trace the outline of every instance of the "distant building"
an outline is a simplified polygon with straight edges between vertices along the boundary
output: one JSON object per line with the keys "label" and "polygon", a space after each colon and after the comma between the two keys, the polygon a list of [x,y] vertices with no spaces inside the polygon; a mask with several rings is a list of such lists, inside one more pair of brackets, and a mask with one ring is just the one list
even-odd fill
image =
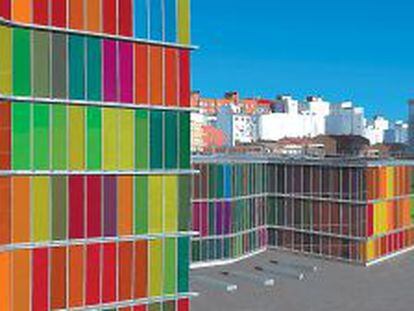
{"label": "distant building", "polygon": [[266,141],[277,141],[283,138],[295,138],[314,137],[325,133],[325,128],[326,118],[330,110],[330,104],[317,97],[309,97],[305,106],[305,108],[303,108],[299,101],[295,100],[290,96],[280,96],[272,107],[272,113],[270,114],[261,115],[258,122],[259,134],[259,139]]}
{"label": "distant building", "polygon": [[381,144],[384,143],[384,136],[386,131],[389,130],[390,126],[390,122],[388,120],[381,116],[376,116],[373,120],[368,122],[365,128],[364,133],[364,137],[365,137],[369,140],[371,145]]}
{"label": "distant building", "polygon": [[364,128],[365,122],[364,113],[364,109],[360,107],[354,107],[352,102],[344,102],[338,105],[332,105],[330,110],[330,114],[326,118],[326,135],[345,135],[364,136]]}
{"label": "distant building", "polygon": [[365,151],[370,145],[369,140],[361,136],[349,135],[322,135],[315,138],[314,141],[315,144],[320,144],[325,146],[325,151],[327,156],[348,156],[357,157],[363,155]]}
{"label": "distant building", "polygon": [[240,107],[231,104],[223,106],[218,110],[217,119],[217,127],[224,132],[226,139],[224,145],[228,147],[232,147],[238,144],[252,143],[256,140],[257,136],[257,128],[255,122],[255,118],[242,112]]}
{"label": "distant building", "polygon": [[409,136],[409,124],[402,121],[398,121],[390,125],[389,129],[385,131],[384,136],[384,143],[389,144],[408,144]]}

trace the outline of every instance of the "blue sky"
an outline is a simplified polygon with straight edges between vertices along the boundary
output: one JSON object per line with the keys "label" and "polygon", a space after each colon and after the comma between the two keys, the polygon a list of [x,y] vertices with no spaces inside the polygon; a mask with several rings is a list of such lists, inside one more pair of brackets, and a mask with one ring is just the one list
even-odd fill
{"label": "blue sky", "polygon": [[392,119],[407,118],[407,100],[414,95],[414,1],[410,0],[375,1],[370,0],[192,0],[192,29],[193,43],[201,48],[193,54],[193,89],[200,90],[205,96],[220,96],[227,90],[239,90],[244,97],[255,96],[274,98],[276,94],[288,93],[300,98],[310,94],[320,94],[332,101],[350,99],[359,105],[364,106],[368,116],[382,114]]}

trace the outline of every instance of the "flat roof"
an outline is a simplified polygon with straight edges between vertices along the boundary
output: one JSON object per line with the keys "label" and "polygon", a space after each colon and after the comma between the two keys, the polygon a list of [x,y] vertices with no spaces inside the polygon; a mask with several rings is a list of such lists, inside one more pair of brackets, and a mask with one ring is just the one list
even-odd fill
{"label": "flat roof", "polygon": [[[232,265],[196,270],[191,271],[191,282],[192,290],[199,293],[199,297],[192,299],[192,310],[203,311],[218,310],[235,311],[246,310],[269,311],[279,310],[288,311],[308,310],[323,311],[341,311],[412,310],[414,305],[413,285],[414,275],[414,253],[412,252],[368,268],[335,261],[326,261],[302,255],[295,255],[289,252],[270,250],[264,253]],[[267,267],[272,266],[270,259],[299,266],[296,270],[274,267],[263,273],[255,271],[255,266]],[[238,289],[232,292],[227,292],[220,287],[221,283],[214,284],[203,282],[203,277],[217,280],[237,285]],[[293,275],[299,271],[301,266],[307,267],[318,266],[317,272],[305,271],[302,282],[294,277],[289,277],[289,272]],[[274,279],[274,286],[266,287],[258,282],[253,278],[246,278],[247,274]],[[229,272],[227,277],[222,272]]]}
{"label": "flat roof", "polygon": [[375,159],[359,157],[317,158],[300,156],[298,157],[278,156],[262,154],[238,154],[216,153],[218,154],[200,155],[196,155],[192,156],[192,161],[194,164],[203,163],[216,163],[221,164],[240,163],[277,164],[282,164],[320,166],[352,167],[365,167],[398,166],[414,166],[414,160],[408,159],[396,159],[392,158],[382,159]]}

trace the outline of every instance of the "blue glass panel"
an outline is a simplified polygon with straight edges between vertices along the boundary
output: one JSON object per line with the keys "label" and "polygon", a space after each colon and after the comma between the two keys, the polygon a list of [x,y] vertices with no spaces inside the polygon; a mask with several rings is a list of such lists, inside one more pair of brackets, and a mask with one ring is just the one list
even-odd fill
{"label": "blue glass panel", "polygon": [[176,0],[164,0],[165,12],[165,40],[168,42],[176,42]]}
{"label": "blue glass panel", "polygon": [[137,38],[148,38],[148,0],[134,0],[134,37]]}
{"label": "blue glass panel", "polygon": [[159,40],[160,42],[163,38],[163,31],[162,27],[163,23],[162,9],[162,0],[151,0],[150,3],[150,26],[151,34],[150,39],[155,40]]}

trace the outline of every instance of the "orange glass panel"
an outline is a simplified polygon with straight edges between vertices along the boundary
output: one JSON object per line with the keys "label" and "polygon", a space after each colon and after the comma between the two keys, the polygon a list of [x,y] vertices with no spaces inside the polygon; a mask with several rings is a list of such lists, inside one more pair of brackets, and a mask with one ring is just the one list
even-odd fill
{"label": "orange glass panel", "polygon": [[31,0],[13,0],[12,3],[13,4],[12,11],[12,16],[14,21],[25,23],[31,23],[32,10],[30,9],[32,8],[31,4]]}
{"label": "orange glass panel", "polygon": [[30,177],[13,177],[12,183],[13,191],[12,201],[13,211],[13,236],[12,238],[14,243],[22,243],[30,241]]}
{"label": "orange glass panel", "polygon": [[87,20],[86,22],[87,26],[87,30],[94,32],[101,32],[101,4],[100,0],[89,0],[87,1],[86,2],[86,11],[87,9],[86,15]]}
{"label": "orange glass panel", "polygon": [[10,253],[6,252],[2,253],[0,253],[0,310],[11,310],[11,290],[10,286],[11,286],[10,263]]}
{"label": "orange glass panel", "polygon": [[69,28],[74,29],[80,30],[84,30],[84,13],[83,0],[70,0],[69,3]]}
{"label": "orange glass panel", "polygon": [[52,310],[59,309],[66,309],[66,268],[67,266],[66,261],[66,257],[67,249],[64,247],[60,247],[56,248],[51,248],[51,272],[50,279],[51,287],[50,300]]}
{"label": "orange glass panel", "polygon": [[83,246],[70,246],[69,249],[69,307],[78,307],[83,305],[83,288],[84,280],[83,282],[84,269],[84,265],[83,254],[84,256]]}
{"label": "orange glass panel", "polygon": [[30,250],[18,250],[13,253],[13,304],[14,310],[30,310]]}
{"label": "orange glass panel", "polygon": [[0,177],[0,245],[6,244],[10,244],[11,240],[11,200],[10,196],[11,196],[10,182],[11,178],[9,177]]}
{"label": "orange glass panel", "polygon": [[150,91],[151,89],[150,98],[150,103],[154,105],[163,105],[163,95],[162,88],[163,90],[162,76],[163,70],[162,65],[163,67],[162,54],[162,48],[157,46],[152,46],[150,49],[150,60],[151,58],[150,67]]}

